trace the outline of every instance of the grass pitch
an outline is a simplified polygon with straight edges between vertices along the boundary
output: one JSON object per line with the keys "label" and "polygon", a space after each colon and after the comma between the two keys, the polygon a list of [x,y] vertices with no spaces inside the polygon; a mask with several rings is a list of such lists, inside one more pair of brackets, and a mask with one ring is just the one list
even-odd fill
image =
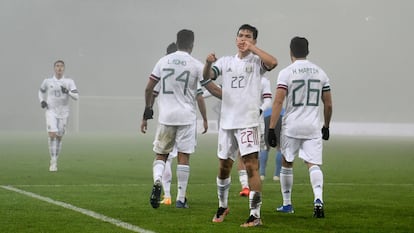
{"label": "grass pitch", "polygon": [[[248,198],[239,197],[240,186],[235,166],[232,175],[232,183],[229,200],[230,213],[222,224],[212,223],[211,220],[218,206],[215,181],[218,167],[216,155],[216,146],[217,136],[213,134],[199,135],[197,152],[191,158],[191,171],[188,191],[189,209],[177,209],[173,206],[162,206],[157,209],[150,208],[149,197],[152,186],[152,143],[153,135],[109,133],[95,133],[69,134],[65,136],[61,155],[59,161],[59,171],[53,174],[48,171],[48,154],[46,133],[4,133],[0,134],[0,185],[13,187],[98,213],[154,232],[195,232],[339,232],[414,232],[414,138],[395,138],[371,137],[360,138],[332,136],[329,142],[324,142],[324,184],[325,219],[316,219],[312,218],[313,198],[307,170],[301,160],[296,160],[294,168],[294,184],[292,197],[295,210],[295,214],[285,214],[277,213],[273,210],[282,203],[279,183],[271,181],[274,165],[274,148],[270,153],[267,170],[268,175],[263,184],[263,194],[262,217],[264,225],[256,228],[242,229],[239,225],[248,218]],[[127,232],[131,231],[89,216],[15,192],[0,188],[0,232],[85,232],[92,233]],[[172,188],[173,198],[176,194],[176,180],[174,174]]]}

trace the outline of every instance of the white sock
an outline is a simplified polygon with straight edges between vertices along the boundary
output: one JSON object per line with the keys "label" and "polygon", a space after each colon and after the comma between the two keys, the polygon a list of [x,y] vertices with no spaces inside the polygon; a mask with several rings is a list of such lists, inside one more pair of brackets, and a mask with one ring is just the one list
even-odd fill
{"label": "white sock", "polygon": [[56,156],[58,155],[56,155],[57,145],[57,139],[55,138],[51,138],[49,137],[48,139],[49,151],[51,159],[52,160],[56,160]]}
{"label": "white sock", "polygon": [[169,198],[171,198],[170,188],[171,186],[172,176],[171,163],[171,159],[168,159],[165,164],[165,166],[162,178],[163,192],[164,190],[164,197]]}
{"label": "white sock", "polygon": [[179,200],[184,203],[185,202],[186,192],[187,187],[189,178],[190,170],[190,166],[188,165],[179,165],[181,164],[177,165],[177,200]]}
{"label": "white sock", "polygon": [[163,173],[164,172],[165,162],[161,160],[154,160],[153,165],[153,177],[154,183],[159,182],[161,182]]}
{"label": "white sock", "polygon": [[224,179],[220,179],[217,177],[216,179],[218,196],[219,202],[219,207],[227,208],[228,206],[228,197],[231,181],[231,177]]}
{"label": "white sock", "polygon": [[56,157],[58,157],[60,153],[62,146],[62,140],[57,140],[56,147]]}
{"label": "white sock", "polygon": [[313,189],[314,197],[315,199],[313,200],[319,199],[323,202],[322,196],[323,190],[323,174],[319,166],[315,165],[314,165],[309,168],[310,181]]}
{"label": "white sock", "polygon": [[280,179],[281,191],[283,199],[283,205],[290,205],[291,203],[291,195],[293,183],[293,168],[289,168],[283,167],[281,168]]}
{"label": "white sock", "polygon": [[247,188],[249,188],[248,181],[247,171],[245,170],[239,170],[239,178],[242,188],[242,189]]}
{"label": "white sock", "polygon": [[260,218],[260,211],[262,203],[261,193],[259,192],[254,191],[250,191],[249,197],[249,201],[250,215],[252,215],[256,217],[256,218]]}

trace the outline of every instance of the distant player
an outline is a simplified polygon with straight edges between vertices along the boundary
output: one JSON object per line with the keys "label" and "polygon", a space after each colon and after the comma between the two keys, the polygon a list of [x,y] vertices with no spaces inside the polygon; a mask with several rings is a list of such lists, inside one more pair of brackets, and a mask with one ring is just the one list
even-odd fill
{"label": "distant player", "polygon": [[190,171],[189,160],[190,154],[194,152],[196,144],[196,98],[198,89],[198,85],[201,80],[203,64],[190,55],[192,51],[194,43],[194,32],[184,29],[177,33],[177,47],[178,51],[165,56],[160,59],[155,66],[150,76],[145,92],[145,103],[146,105],[141,126],[141,131],[145,133],[147,129],[147,120],[153,119],[152,100],[153,91],[156,84],[160,82],[160,91],[158,97],[159,122],[154,142],[153,149],[156,155],[153,165],[153,179],[154,183],[150,199],[150,203],[153,208],[158,208],[160,204],[161,192],[161,183],[166,161],[170,152],[171,152],[175,144],[178,152],[177,161],[177,177],[178,189],[176,205],[177,208],[188,208],[186,192]]}
{"label": "distant player", "polygon": [[[291,197],[293,182],[293,162],[297,154],[306,164],[309,170],[309,174],[314,196],[314,217],[319,218],[324,218],[323,197],[322,198],[323,189],[323,174],[320,168],[322,164],[322,139],[329,140],[329,127],[332,114],[332,105],[331,90],[328,77],[324,71],[318,66],[307,60],[307,56],[309,52],[307,39],[302,37],[294,37],[290,43],[290,53],[292,64],[280,71],[278,77],[276,94],[272,109],[273,109],[269,127],[268,137],[269,143],[274,148],[277,144],[277,139],[274,128],[281,112],[283,103],[286,98],[286,110],[283,119],[280,143],[283,156],[282,161],[282,167],[280,177],[281,191],[283,199],[283,205],[275,210],[279,212],[294,213]],[[322,107],[323,102],[323,119],[321,118],[320,111]],[[323,122],[322,131],[321,124]]]}
{"label": "distant player", "polygon": [[42,83],[39,90],[38,95],[42,108],[46,110],[46,123],[48,135],[48,139],[50,158],[50,162],[49,171],[54,172],[58,170],[57,164],[59,155],[62,147],[62,139],[65,132],[70,111],[69,106],[69,99],[77,100],[79,97],[78,91],[76,87],[75,82],[71,79],[64,77],[65,63],[61,60],[59,60],[54,63],[54,71],[55,73],[53,77],[45,79]]}
{"label": "distant player", "polygon": [[[228,197],[231,180],[230,175],[233,163],[237,159],[237,155],[239,151],[243,159],[249,179],[248,180],[250,189],[249,200],[250,217],[240,226],[245,227],[252,227],[262,225],[260,214],[262,188],[258,170],[259,165],[258,158],[258,153],[260,149],[260,135],[259,124],[261,89],[261,77],[265,72],[273,69],[277,64],[277,60],[269,54],[256,46],[257,29],[251,25],[245,24],[238,29],[236,39],[236,44],[238,51],[236,55],[223,57],[217,60],[215,54],[208,54],[203,73],[204,80],[202,84],[215,96],[222,98],[222,103],[220,119],[218,154],[220,164],[217,179],[217,188],[219,203],[219,207],[213,218],[212,222],[222,222],[225,216],[229,213],[228,202]],[[210,81],[222,75],[222,89]]]}

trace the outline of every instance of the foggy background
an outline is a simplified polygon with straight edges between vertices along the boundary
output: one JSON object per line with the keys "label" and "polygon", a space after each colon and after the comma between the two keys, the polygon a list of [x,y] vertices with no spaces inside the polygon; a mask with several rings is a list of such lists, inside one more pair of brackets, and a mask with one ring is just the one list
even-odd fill
{"label": "foggy background", "polygon": [[[370,125],[377,129],[376,124],[397,124],[406,129],[414,124],[414,80],[412,76],[414,45],[414,33],[411,24],[414,20],[414,1],[356,0],[320,0],[308,1],[292,0],[288,1],[274,0],[253,1],[219,0],[202,1],[188,0],[156,0],[150,1],[126,0],[0,0],[0,78],[1,82],[0,101],[0,131],[36,131],[45,130],[44,110],[40,108],[37,93],[42,80],[53,75],[53,62],[61,58],[66,64],[65,75],[74,79],[80,93],[80,101],[73,103],[69,130],[82,132],[93,131],[138,131],[144,107],[144,89],[153,66],[165,52],[166,46],[175,40],[177,31],[185,28],[195,31],[195,45],[192,55],[203,62],[209,52],[215,52],[218,57],[236,54],[235,38],[238,27],[246,22],[259,28],[258,46],[275,56],[279,62],[278,67],[266,75],[271,80],[273,92],[279,70],[290,64],[289,49],[290,39],[295,36],[304,36],[310,41],[310,54],[308,59],[322,67],[330,78],[334,104],[333,122],[339,124]],[[211,109],[213,101],[208,99],[209,120],[215,119]],[[153,130],[156,122],[152,121],[149,130]]]}

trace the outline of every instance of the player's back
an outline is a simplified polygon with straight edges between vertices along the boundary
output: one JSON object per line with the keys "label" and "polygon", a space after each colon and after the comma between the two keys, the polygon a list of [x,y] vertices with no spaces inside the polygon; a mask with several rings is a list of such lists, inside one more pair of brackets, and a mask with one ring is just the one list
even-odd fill
{"label": "player's back", "polygon": [[321,68],[307,60],[296,60],[295,62],[280,72],[278,80],[278,87],[281,85],[286,85],[288,90],[286,102],[286,113],[284,117],[283,125],[286,135],[298,138],[313,138],[320,137],[321,118],[320,109],[322,105],[321,97],[323,88],[329,87],[329,80],[326,74]]}
{"label": "player's back", "polygon": [[158,76],[160,88],[158,99],[159,115],[159,122],[163,124],[178,125],[186,125],[194,123],[196,119],[196,107],[197,83],[201,80],[203,64],[186,52],[178,51],[160,59],[153,72],[153,75]]}

